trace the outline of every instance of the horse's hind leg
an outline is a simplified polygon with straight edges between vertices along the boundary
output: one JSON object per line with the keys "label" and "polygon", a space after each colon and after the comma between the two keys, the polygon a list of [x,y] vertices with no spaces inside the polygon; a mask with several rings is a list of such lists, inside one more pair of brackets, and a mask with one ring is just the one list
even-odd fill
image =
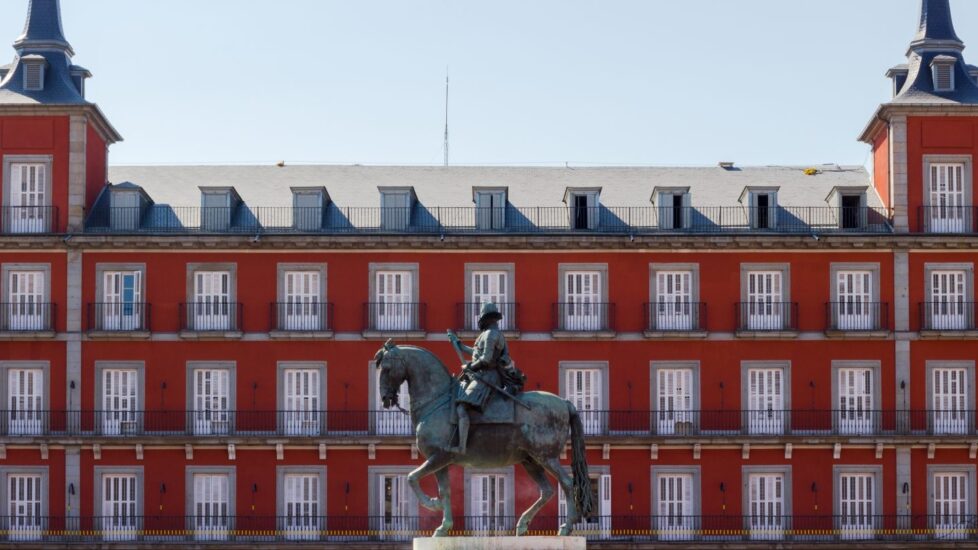
{"label": "horse's hind leg", "polygon": [[557,479],[561,488],[564,492],[566,499],[566,516],[565,523],[560,526],[559,536],[568,536],[572,531],[574,525],[580,521],[580,515],[578,511],[574,491],[574,482],[572,477],[563,467],[557,458],[552,458],[540,463],[544,469]]}
{"label": "horse's hind leg", "polygon": [[531,523],[536,515],[554,496],[554,490],[543,467],[532,460],[532,457],[521,463],[529,475],[538,485],[540,489],[540,496],[528,510],[520,517],[516,531],[517,536],[524,536],[527,532]]}
{"label": "horse's hind leg", "polygon": [[451,504],[451,486],[450,482],[449,469],[446,467],[436,472],[439,494],[439,503],[443,513],[443,521],[440,527],[434,533],[435,537],[447,536],[453,527],[453,520]]}

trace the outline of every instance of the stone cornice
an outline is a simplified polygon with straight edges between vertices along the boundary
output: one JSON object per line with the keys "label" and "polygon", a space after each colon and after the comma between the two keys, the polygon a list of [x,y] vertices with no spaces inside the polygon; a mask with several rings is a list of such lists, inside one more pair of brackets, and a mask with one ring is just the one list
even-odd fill
{"label": "stone cornice", "polygon": [[101,138],[110,144],[123,141],[122,137],[110,123],[107,118],[98,106],[94,104],[82,105],[56,105],[26,104],[20,105],[15,104],[11,105],[0,105],[0,116],[65,116],[82,115],[87,116],[89,121],[98,132]]}
{"label": "stone cornice", "polygon": [[914,116],[931,117],[974,116],[978,116],[978,105],[950,104],[915,104],[885,103],[879,107],[860,135],[859,140],[871,145],[881,128],[887,124],[891,116],[898,115],[910,117]]}

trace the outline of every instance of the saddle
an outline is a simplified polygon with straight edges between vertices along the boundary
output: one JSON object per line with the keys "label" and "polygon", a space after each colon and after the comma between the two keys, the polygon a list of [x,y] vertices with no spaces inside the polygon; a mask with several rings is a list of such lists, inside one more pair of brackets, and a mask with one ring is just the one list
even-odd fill
{"label": "saddle", "polygon": [[[493,395],[489,398],[485,407],[482,412],[470,408],[469,415],[471,425],[484,424],[511,424],[515,423],[515,410],[516,404],[511,400],[493,391]],[[456,426],[458,422],[457,413],[454,406],[451,411],[451,423]]]}

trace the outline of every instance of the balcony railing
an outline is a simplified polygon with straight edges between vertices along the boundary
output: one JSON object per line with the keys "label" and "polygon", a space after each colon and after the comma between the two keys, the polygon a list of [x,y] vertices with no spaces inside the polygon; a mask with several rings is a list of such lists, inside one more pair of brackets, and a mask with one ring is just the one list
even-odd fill
{"label": "balcony railing", "polygon": [[205,302],[194,302],[180,304],[181,330],[196,332],[234,332],[243,330],[242,323],[244,306],[240,303],[220,301],[207,301]]}
{"label": "balcony railing", "polygon": [[975,303],[960,301],[944,301],[942,302],[925,302],[920,304],[921,329],[927,331],[945,331],[949,332],[960,331],[971,331],[976,330],[975,317]]}
{"label": "balcony railing", "polygon": [[88,303],[88,331],[118,333],[150,331],[151,305],[143,302],[115,302],[111,303]]}
{"label": "balcony railing", "polygon": [[921,206],[920,211],[920,231],[924,233],[945,234],[973,234],[977,232],[976,224],[978,207],[972,206]]}
{"label": "balcony railing", "polygon": [[794,331],[798,330],[798,303],[786,302],[777,302],[758,300],[747,302],[740,302],[735,305],[735,311],[738,321],[738,331],[747,332],[775,332]]}
{"label": "balcony railing", "polygon": [[559,332],[581,333],[615,332],[615,303],[581,302],[564,302],[553,304],[554,322],[554,329]]}
{"label": "balcony railing", "polygon": [[884,331],[889,329],[889,303],[848,301],[846,302],[831,302],[826,305],[827,315],[827,325],[830,331],[849,332],[863,332]]}
{"label": "balcony railing", "polygon": [[598,232],[624,234],[674,233],[742,233],[763,232],[808,234],[837,232],[854,233],[892,233],[888,209],[868,207],[852,208],[782,206],[763,208],[735,206],[683,207],[680,212],[652,207],[513,207],[500,208],[458,207],[339,207],[332,205],[325,207],[175,207],[164,205],[145,207],[101,207],[94,210],[86,222],[88,231],[130,233],[298,233],[302,234],[389,233],[445,234]]}
{"label": "balcony railing", "polygon": [[649,332],[690,332],[705,331],[707,326],[707,304],[699,302],[659,302],[646,304],[646,327]]}
{"label": "balcony railing", "polygon": [[[440,515],[418,516],[375,516],[323,515],[261,516],[243,514],[238,516],[210,515],[168,516],[163,515],[74,517],[54,516],[0,516],[0,545],[16,546],[26,543],[70,544],[85,543],[108,543],[195,544],[210,542],[261,543],[289,542],[340,543],[399,541],[430,537],[441,522]],[[632,515],[594,516],[577,524],[575,533],[590,540],[623,543],[715,542],[790,541],[805,543],[874,541],[914,543],[975,541],[978,537],[978,514],[938,514],[876,515],[864,512],[850,514],[796,515],[767,514],[751,515]],[[483,537],[513,535],[518,518],[510,515],[456,516],[454,536]],[[529,534],[536,536],[554,535],[564,518],[557,516],[536,516]],[[789,508],[786,501],[781,501],[781,509]]]}
{"label": "balcony railing", "polygon": [[56,311],[56,304],[49,303],[23,301],[15,303],[0,303],[0,332],[14,333],[23,332],[45,332],[52,331],[54,326],[53,322]]}
{"label": "balcony railing", "polygon": [[[459,331],[479,331],[478,320],[483,303],[461,303],[457,305],[458,316],[457,325]],[[517,303],[497,303],[496,305],[503,317],[499,322],[499,329],[505,331],[518,331]]]}
{"label": "balcony railing", "polygon": [[56,207],[50,206],[5,206],[0,208],[0,230],[4,234],[20,235],[37,234],[51,234],[57,232],[58,211]]}
{"label": "balcony railing", "polygon": [[325,332],[331,330],[333,309],[332,304],[321,302],[280,302],[271,304],[271,312],[274,326],[276,330],[284,332]]}
{"label": "balcony railing", "polygon": [[387,302],[377,302],[364,304],[364,325],[368,331],[390,333],[413,332],[420,332],[426,330],[426,303]]}

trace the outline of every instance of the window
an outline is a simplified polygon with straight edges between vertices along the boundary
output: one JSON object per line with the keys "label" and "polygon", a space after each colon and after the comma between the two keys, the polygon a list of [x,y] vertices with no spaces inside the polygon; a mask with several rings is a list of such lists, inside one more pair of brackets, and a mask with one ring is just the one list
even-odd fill
{"label": "window", "polygon": [[609,329],[609,305],[606,301],[607,293],[607,264],[561,264],[559,267],[561,303],[557,306],[558,330],[572,332],[601,332]]}
{"label": "window", "polygon": [[751,540],[780,540],[784,538],[785,530],[791,528],[789,524],[791,497],[790,467],[776,467],[758,466],[756,467],[743,467],[744,491],[744,507],[747,515],[745,519]]}
{"label": "window", "polygon": [[843,540],[874,539],[876,534],[875,530],[881,527],[879,520],[881,499],[879,483],[882,476],[882,468],[874,466],[834,466],[836,505],[837,527]]}
{"label": "window", "polygon": [[973,521],[975,490],[975,466],[939,465],[927,465],[928,477],[929,511],[932,523],[929,527],[935,530],[935,538],[946,539],[958,539],[968,537],[973,527]]}
{"label": "window", "polygon": [[691,198],[688,188],[681,189],[654,189],[654,201],[657,206],[658,220],[658,228],[666,230],[675,230],[689,228],[691,216]]}
{"label": "window", "polygon": [[49,364],[32,362],[22,363],[0,363],[0,388],[3,394],[7,435],[20,436],[43,435],[48,431],[49,371]]}
{"label": "window", "polygon": [[280,264],[278,268],[279,300],[277,308],[278,331],[323,332],[329,329],[327,316],[326,291],[326,265]]}
{"label": "window", "polygon": [[0,467],[0,499],[4,503],[5,533],[10,541],[20,542],[41,540],[49,526],[45,522],[48,515],[48,467],[11,467]]}
{"label": "window", "polygon": [[112,436],[139,434],[142,428],[143,414],[142,405],[144,390],[144,368],[142,363],[137,364],[101,362],[96,364],[96,383],[97,421],[102,434]]}
{"label": "window", "polygon": [[187,307],[188,327],[194,331],[234,331],[239,329],[238,307],[235,302],[236,290],[236,264],[188,264],[188,294],[191,300]]}
{"label": "window", "polygon": [[839,191],[840,225],[841,229],[859,229],[865,227],[868,221],[868,213],[866,204],[867,200],[865,191],[853,192],[855,191]]}
{"label": "window", "polygon": [[742,367],[743,379],[743,403],[746,404],[747,428],[749,434],[784,434],[789,427],[787,423],[787,412],[790,408],[790,383],[789,379],[790,369],[788,365],[767,363],[744,363]]}
{"label": "window", "polygon": [[293,198],[293,225],[297,231],[314,232],[322,230],[325,214],[325,207],[330,200],[325,188],[292,188]]}
{"label": "window", "polygon": [[234,528],[235,510],[234,485],[234,468],[210,467],[187,467],[187,490],[188,528],[193,534],[194,541],[224,541],[229,539],[230,533]]}
{"label": "window", "polygon": [[931,433],[938,435],[949,434],[959,435],[974,433],[974,405],[975,401],[974,388],[974,362],[970,361],[946,362],[930,360],[927,364],[927,391]]}
{"label": "window", "polygon": [[742,296],[744,301],[740,309],[740,330],[755,331],[782,331],[794,328],[793,309],[790,302],[789,281],[789,267],[785,265],[765,265],[742,264]]}
{"label": "window", "polygon": [[925,264],[927,301],[924,305],[924,330],[950,331],[974,330],[973,275],[974,269],[973,264]]}
{"label": "window", "polygon": [[[414,435],[414,427],[409,416],[396,409],[382,409],[383,398],[380,392],[380,369],[376,368],[376,363],[371,362],[370,374],[371,378],[371,384],[373,388],[372,425],[375,435]],[[398,394],[398,403],[406,412],[411,410],[410,396],[407,381],[404,381],[399,389]]]}
{"label": "window", "polygon": [[[612,524],[611,495],[612,491],[610,469],[606,466],[592,466],[589,473],[590,489],[592,493],[592,502],[597,505],[590,518],[583,519],[574,526],[574,530],[592,533],[596,532],[602,538],[607,538],[611,536]],[[558,511],[559,523],[563,523],[567,517],[567,502],[565,493],[558,488]]]}
{"label": "window", "polygon": [[233,188],[218,187],[212,188],[201,187],[201,215],[200,226],[203,231],[216,232],[224,232],[230,229],[236,208],[240,201],[238,194]]}
{"label": "window", "polygon": [[946,156],[926,155],[924,159],[925,170],[924,177],[925,184],[924,195],[923,220],[924,230],[928,232],[956,234],[974,231],[973,207],[971,203],[972,160],[970,156]]}
{"label": "window", "polygon": [[956,59],[950,56],[943,55],[936,57],[932,63],[932,74],[935,92],[952,92],[955,88],[955,74],[954,70]]}
{"label": "window", "polygon": [[513,503],[515,499],[512,467],[498,470],[475,470],[471,472],[467,469],[465,475],[465,481],[469,499],[467,513],[467,528],[471,531],[481,532],[510,531],[516,527],[513,518]]}
{"label": "window", "polygon": [[414,200],[414,193],[412,188],[380,188],[381,196],[381,229],[393,231],[402,231],[408,228],[411,222],[411,213]]}
{"label": "window", "polygon": [[515,264],[466,264],[466,302],[463,306],[464,312],[464,330],[478,331],[478,319],[482,305],[486,303],[495,303],[504,317],[499,323],[500,330],[509,331],[516,329],[516,306],[514,298],[515,278]]}
{"label": "window", "polygon": [[699,380],[699,363],[662,363],[652,362],[652,390],[655,419],[654,429],[658,435],[695,435],[699,424],[699,394],[698,390]]}
{"label": "window", "polygon": [[416,498],[408,483],[407,476],[414,467],[369,467],[370,501],[371,515],[377,518],[379,535],[385,540],[408,540],[413,537],[410,533],[418,529],[414,519],[418,516],[418,506]]}
{"label": "window", "polygon": [[608,403],[607,382],[608,365],[604,363],[563,363],[559,366],[561,373],[561,395],[573,404],[581,416],[585,434],[590,435],[601,435],[606,433],[607,423],[606,403]]}
{"label": "window", "polygon": [[651,269],[651,297],[652,303],[648,328],[653,331],[682,331],[701,330],[699,295],[699,267],[695,264],[652,264]]}
{"label": "window", "polygon": [[233,429],[232,421],[235,410],[235,370],[233,364],[211,364],[189,363],[187,368],[188,374],[188,410],[191,411],[193,434],[198,435],[229,435]]}
{"label": "window", "polygon": [[295,436],[309,436],[321,434],[325,426],[323,415],[325,410],[326,364],[300,364],[283,362],[278,364],[279,376],[279,409],[282,413],[279,429],[286,435]]}
{"label": "window", "polygon": [[652,484],[654,527],[658,532],[660,541],[676,541],[693,540],[695,531],[701,527],[699,523],[700,507],[700,467],[681,467],[653,466],[652,471]]}
{"label": "window", "polygon": [[132,231],[140,228],[143,209],[143,193],[140,187],[126,188],[121,185],[110,188],[110,198],[109,225],[110,229],[121,231],[128,230]]}
{"label": "window", "polygon": [[4,231],[8,233],[20,234],[49,232],[53,229],[52,188],[50,171],[53,157],[23,156],[25,157],[4,156],[5,176]]}
{"label": "window", "polygon": [[479,230],[495,230],[504,229],[506,226],[507,193],[505,189],[478,189],[474,191],[476,210],[476,228]]}
{"label": "window", "polygon": [[831,268],[832,276],[832,301],[830,305],[830,330],[845,331],[864,331],[879,330],[883,325],[882,317],[885,313],[879,302],[879,264],[832,264]]}
{"label": "window", "polygon": [[36,60],[24,61],[24,67],[23,86],[26,91],[41,91],[44,89],[45,61],[42,59],[34,59]]}
{"label": "window", "polygon": [[776,229],[778,224],[778,214],[777,188],[746,188],[741,196],[740,201],[743,204],[746,197],[747,201],[748,219],[750,228],[759,230]]}
{"label": "window", "polygon": [[98,331],[115,332],[142,331],[148,329],[146,321],[147,305],[143,300],[145,265],[101,265],[97,266],[98,301],[94,306],[94,329]]}
{"label": "window", "polygon": [[46,331],[52,329],[51,306],[49,302],[50,290],[50,266],[46,265],[8,264],[3,266],[5,289],[4,293],[5,301],[3,320],[5,331],[26,332]]}
{"label": "window", "polygon": [[113,542],[135,541],[142,527],[143,505],[143,471],[141,467],[111,468],[96,467],[94,476],[95,492],[96,527],[102,532],[103,540]]}
{"label": "window", "polygon": [[565,191],[564,202],[568,206],[569,220],[569,227],[573,230],[584,230],[595,229],[599,226],[600,212],[599,197],[600,193],[600,189],[579,189],[569,188]]}
{"label": "window", "polygon": [[326,529],[325,491],[326,467],[290,467],[277,467],[277,480],[279,509],[278,514],[283,523],[282,528],[287,540],[318,540],[322,531]]}
{"label": "window", "polygon": [[834,383],[832,390],[835,413],[834,426],[838,433],[846,435],[869,435],[875,433],[880,427],[878,396],[879,389],[880,367],[878,362],[857,363],[841,361],[834,361],[832,366]]}

